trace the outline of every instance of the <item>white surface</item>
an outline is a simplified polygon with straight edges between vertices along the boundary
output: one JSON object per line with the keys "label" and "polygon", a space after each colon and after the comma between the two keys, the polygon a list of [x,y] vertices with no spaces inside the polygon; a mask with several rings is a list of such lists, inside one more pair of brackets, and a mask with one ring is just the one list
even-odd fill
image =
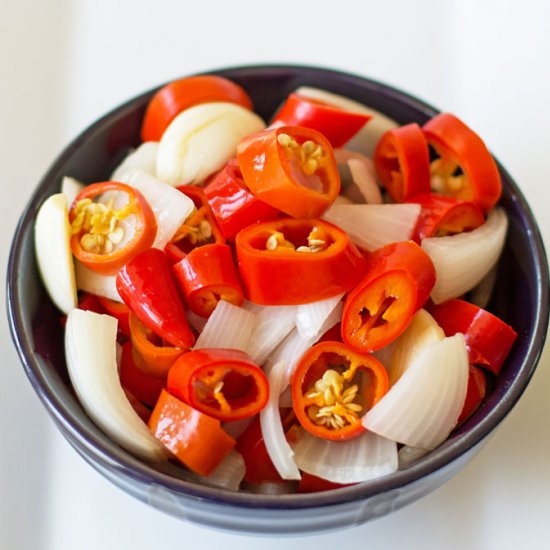
{"label": "white surface", "polygon": [[[243,2],[85,1],[11,2],[0,0],[0,147],[3,168],[1,212],[4,230],[1,235],[3,266],[17,219],[37,182],[62,147],[95,118],[136,93],[171,78],[191,72],[244,63],[291,62],[329,66],[369,76],[397,86],[457,114],[478,131],[521,186],[535,212],[546,241],[550,244],[550,171],[548,162],[550,117],[550,3],[541,1],[389,2]],[[494,437],[470,465],[438,491],[408,507],[374,523],[335,534],[296,539],[262,539],[223,534],[180,522],[144,505],[112,486],[80,459],[56,431],[25,378],[10,340],[4,317],[0,333],[3,355],[0,388],[0,549],[35,550],[190,548],[289,549],[367,548],[478,549],[550,548],[550,354],[548,347],[529,389]]]}

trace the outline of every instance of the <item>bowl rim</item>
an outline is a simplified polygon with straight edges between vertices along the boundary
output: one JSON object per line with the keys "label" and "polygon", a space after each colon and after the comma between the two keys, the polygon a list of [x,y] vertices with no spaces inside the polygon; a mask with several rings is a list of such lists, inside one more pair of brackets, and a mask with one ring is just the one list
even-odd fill
{"label": "bowl rim", "polygon": [[[7,269],[7,310],[11,335],[28,378],[39,397],[65,436],[69,435],[104,465],[114,465],[123,474],[138,481],[159,486],[182,497],[243,508],[256,507],[274,510],[308,508],[337,505],[366,499],[375,495],[408,485],[448,465],[484,440],[512,409],[524,392],[541,356],[548,326],[549,290],[548,264],[540,231],[529,206],[517,185],[497,159],[497,165],[507,183],[512,201],[518,203],[523,225],[532,232],[531,248],[535,261],[537,280],[534,309],[534,328],[528,340],[527,352],[520,365],[516,376],[495,408],[476,425],[458,438],[447,441],[424,458],[410,467],[381,478],[351,486],[324,492],[306,494],[272,495],[236,492],[182,480],[154,469],[117,446],[106,435],[94,433],[81,423],[50,389],[48,381],[33,353],[32,334],[29,327],[25,326],[19,296],[20,291],[18,274],[21,268],[20,252],[25,235],[33,222],[44,189],[55,172],[89,137],[110,121],[113,116],[129,112],[160,88],[162,84],[139,94],[115,107],[91,124],[65,147],[38,184],[21,215],[14,234]],[[215,74],[237,79],[240,74],[271,75],[275,72],[299,72],[305,77],[309,75],[324,76],[376,91],[383,91],[387,95],[420,111],[431,117],[440,112],[429,104],[404,91],[373,79],[348,72],[315,66],[286,64],[256,65],[252,64],[210,70],[195,74]]]}

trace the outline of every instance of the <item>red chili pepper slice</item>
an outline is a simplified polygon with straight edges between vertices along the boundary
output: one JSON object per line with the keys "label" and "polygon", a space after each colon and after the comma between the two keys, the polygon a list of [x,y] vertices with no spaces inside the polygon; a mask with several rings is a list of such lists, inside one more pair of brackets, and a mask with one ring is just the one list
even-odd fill
{"label": "red chili pepper slice", "polygon": [[187,306],[195,313],[203,317],[209,317],[215,308],[220,299],[224,300],[238,306],[242,304],[244,298],[241,284],[230,247],[224,244],[210,244],[194,249],[183,259],[173,266],[174,273],[184,295]]}
{"label": "red chili pepper slice", "polygon": [[469,369],[469,376],[466,396],[462,411],[457,421],[457,425],[461,424],[471,416],[478,408],[486,395],[487,387],[487,380],[484,371],[470,364]]}
{"label": "red chili pepper slice", "polygon": [[195,338],[188,324],[185,314],[185,309],[172,275],[166,254],[158,249],[149,249],[130,260],[119,272],[116,278],[116,287],[124,303],[137,315],[139,319],[155,333],[166,341],[181,349],[188,349],[193,345]]}
{"label": "red chili pepper slice", "polygon": [[302,472],[298,488],[298,493],[309,493],[327,491],[354,485],[353,483],[349,484],[341,484],[329,481],[306,472]]}
{"label": "red chili pepper slice", "polygon": [[430,312],[447,336],[451,336],[459,332],[464,334],[465,342],[468,349],[470,363],[477,364],[493,373],[497,376],[516,339],[517,335],[513,328],[491,313],[468,302],[458,299],[453,299],[430,308]]}
{"label": "red chili pepper slice", "polygon": [[200,475],[209,476],[235,446],[235,441],[221,428],[220,421],[192,408],[163,389],[151,416],[148,425],[154,436],[162,442],[172,454],[186,466]]}
{"label": "red chili pepper slice", "polygon": [[98,297],[98,300],[105,312],[114,317],[118,320],[118,329],[125,337],[130,337],[130,328],[129,321],[130,309],[125,304],[103,297]]}
{"label": "red chili pepper slice", "polygon": [[200,349],[184,353],[172,367],[169,372],[167,382],[168,391],[183,400],[194,408],[222,421],[231,421],[249,417],[255,415],[265,407],[269,394],[269,386],[266,376],[247,354],[239,350],[225,349]]}
{"label": "red chili pepper slice", "polygon": [[302,356],[292,376],[291,385],[294,411],[298,420],[303,428],[315,436],[325,439],[337,441],[351,439],[360,435],[365,431],[360,419],[389,389],[388,375],[383,365],[371,355],[359,353],[351,350],[341,343],[327,341],[316,344]]}
{"label": "red chili pepper slice", "polygon": [[[152,245],[157,231],[157,223],[152,209],[139,191],[123,183],[109,181],[88,185],[78,194],[69,212],[69,218],[72,229],[71,248],[76,258],[90,269],[103,274],[114,274],[129,260]],[[101,203],[97,201],[107,192],[124,193],[127,197],[127,204],[115,210],[112,203]],[[133,227],[125,227],[123,221],[130,217],[135,220]],[[132,230],[132,237],[126,241],[124,233],[128,230]]]}
{"label": "red chili pepper slice", "polygon": [[237,160],[233,159],[218,173],[204,189],[206,197],[222,233],[226,239],[233,240],[238,232],[253,223],[274,220],[282,214],[279,210],[259,200],[245,185]]}
{"label": "red chili pepper slice", "polygon": [[437,191],[462,200],[472,201],[479,205],[482,210],[486,212],[492,208],[499,200],[501,192],[501,178],[496,162],[480,137],[459,119],[450,113],[441,113],[430,120],[423,127],[423,131],[429,144],[435,149],[440,157],[431,162],[432,187]]}
{"label": "red chili pepper slice", "polygon": [[383,134],[376,147],[373,159],[378,176],[391,197],[396,202],[401,203],[413,196],[422,193],[430,192],[430,176],[429,151],[426,139],[420,127],[415,122],[391,130]]}
{"label": "red chili pepper slice", "polygon": [[340,147],[350,140],[372,117],[368,114],[347,111],[320,101],[293,93],[291,93],[272,121],[272,125],[299,126],[309,128],[317,131],[324,135],[335,148]]}
{"label": "red chili pepper slice", "polygon": [[247,137],[238,146],[238,162],[246,185],[260,200],[295,218],[317,218],[331,205],[338,195],[340,188],[340,179],[332,148],[328,140],[320,133],[307,128],[292,126],[283,126],[265,130]]}
{"label": "red chili pepper slice", "polygon": [[286,218],[280,220],[253,225],[241,231],[236,237],[236,249],[240,274],[245,290],[246,297],[257,304],[268,305],[296,305],[325,299],[350,290],[362,279],[365,267],[365,259],[352,242],[347,234],[335,226],[322,220],[297,220]]}
{"label": "red chili pepper slice", "polygon": [[348,296],[344,305],[342,320],[342,338],[348,346],[361,351],[374,351],[383,347],[399,336],[408,325],[413,315],[426,301],[435,283],[435,269],[428,255],[414,242],[409,241],[389,244],[367,255],[366,273],[363,279]]}

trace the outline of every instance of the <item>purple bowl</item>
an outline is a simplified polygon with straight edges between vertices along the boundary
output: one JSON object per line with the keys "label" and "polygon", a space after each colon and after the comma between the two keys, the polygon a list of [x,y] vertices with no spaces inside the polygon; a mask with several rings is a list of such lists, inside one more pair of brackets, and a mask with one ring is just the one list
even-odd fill
{"label": "purple bowl", "polygon": [[[59,314],[50,301],[40,281],[34,256],[33,227],[38,208],[49,195],[58,192],[62,176],[69,175],[87,182],[105,180],[129,149],[138,145],[141,120],[152,90],[131,100],[104,116],[75,139],[59,157],[38,186],[21,217],[13,239],[7,274],[7,304],[12,336],[28,378],[57,426],[76,451],[99,472],[129,494],[171,515],[203,525],[234,531],[261,534],[306,534],[354,526],[384,515],[418,499],[438,487],[461,469],[481,448],[493,431],[511,410],[529,383],[541,354],[548,324],[548,266],[539,230],[525,199],[507,172],[499,165],[503,180],[502,204],[509,216],[509,234],[499,268],[499,277],[489,309],[515,328],[518,338],[490,394],[474,415],[443,444],[407,469],[377,480],[323,493],[288,495],[263,495],[217,489],[174,477],[141,461],[123,450],[94,425],[81,408],[69,384],[64,356],[62,328],[56,320]],[[402,123],[417,122],[421,124],[439,111],[405,93],[377,82],[349,74],[318,68],[294,66],[251,66],[214,71],[244,86],[250,95],[259,114],[267,120],[289,93],[301,85],[320,87],[365,103]]]}

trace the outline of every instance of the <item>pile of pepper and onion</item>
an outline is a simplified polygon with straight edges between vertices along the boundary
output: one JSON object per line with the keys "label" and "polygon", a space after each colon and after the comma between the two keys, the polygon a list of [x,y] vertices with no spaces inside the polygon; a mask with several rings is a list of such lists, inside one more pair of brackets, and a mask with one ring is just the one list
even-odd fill
{"label": "pile of pepper and onion", "polygon": [[[188,324],[186,310],[207,319],[221,299],[240,307],[244,299],[263,305],[297,305],[345,294],[341,324],[301,356],[291,380],[293,411],[285,411],[286,429],[297,423],[316,437],[342,442],[366,431],[360,419],[389,389],[388,374],[372,353],[385,347],[401,335],[419,308],[427,307],[446,334],[464,333],[471,361],[497,376],[516,335],[513,330],[490,313],[457,298],[436,306],[428,301],[436,276],[431,260],[418,244],[426,237],[454,234],[478,228],[499,198],[502,186],[495,162],[480,138],[452,114],[438,114],[422,127],[411,123],[386,132],[380,139],[373,156],[377,174],[390,202],[421,204],[421,212],[412,241],[392,243],[370,253],[360,250],[340,228],[319,218],[340,194],[340,176],[332,149],[343,145],[370,120],[368,115],[348,112],[292,93],[268,128],[242,139],[235,156],[203,185],[185,185],[177,188],[193,200],[195,209],[163,251],[152,247],[157,229],[154,213],[140,192],[125,184],[111,181],[89,185],[78,195],[70,210],[73,255],[94,272],[114,275],[123,304],[83,294],[78,307],[109,314],[119,319],[119,338],[123,345],[120,380],[137,402],[136,408],[152,432],[185,466],[202,475],[209,475],[235,445],[247,464],[247,479],[254,483],[276,480],[256,418],[237,441],[225,432],[221,423],[256,417],[268,401],[269,387],[265,372],[244,352],[231,349],[193,349],[197,333]],[[174,116],[189,106],[208,101],[231,101],[251,110],[252,104],[244,89],[220,77],[204,76],[174,82],[159,91],[149,104],[142,127],[143,141],[158,141]],[[485,395],[485,376],[472,365],[469,392],[460,421],[472,412]],[[109,192],[126,193],[125,205],[99,204],[97,199]],[[124,222],[132,216],[132,235],[126,235]]]}

